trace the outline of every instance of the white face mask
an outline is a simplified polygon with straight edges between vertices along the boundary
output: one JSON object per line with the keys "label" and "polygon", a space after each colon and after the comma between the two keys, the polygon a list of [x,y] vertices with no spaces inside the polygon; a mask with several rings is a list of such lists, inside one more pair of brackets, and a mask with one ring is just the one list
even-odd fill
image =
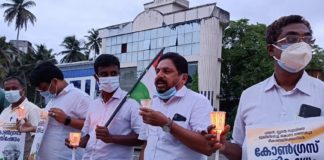
{"label": "white face mask", "polygon": [[9,91],[5,91],[5,97],[8,101],[8,102],[12,104],[13,103],[15,103],[20,100],[21,96],[20,94],[20,90],[13,90]]}
{"label": "white face mask", "polygon": [[274,46],[282,51],[281,56],[279,61],[275,56],[272,57],[276,60],[277,60],[278,65],[283,69],[291,73],[296,73],[300,71],[306,67],[308,65],[312,58],[312,49],[310,45],[304,42],[298,42],[300,43],[295,43],[283,48],[281,48],[275,45]]}
{"label": "white face mask", "polygon": [[116,90],[119,86],[119,76],[114,76],[110,77],[99,77],[99,89],[109,93],[111,93]]}

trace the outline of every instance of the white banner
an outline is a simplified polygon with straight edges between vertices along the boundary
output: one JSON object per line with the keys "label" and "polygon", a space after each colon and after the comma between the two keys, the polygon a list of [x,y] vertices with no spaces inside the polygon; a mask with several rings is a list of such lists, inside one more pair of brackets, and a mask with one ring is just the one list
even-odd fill
{"label": "white banner", "polygon": [[43,137],[47,128],[48,122],[48,112],[46,111],[41,111],[40,116],[40,122],[39,122],[37,127],[36,132],[33,143],[31,148],[30,155],[28,159],[29,160],[35,160],[37,159],[37,155],[41,144],[43,139]]}
{"label": "white banner", "polygon": [[11,160],[23,160],[24,152],[25,138],[26,134],[24,133],[22,133],[17,130],[16,129],[16,124],[14,123],[4,123],[0,124],[0,160],[6,160],[4,159]]}
{"label": "white banner", "polygon": [[248,126],[246,132],[247,139],[248,159],[251,160],[320,160],[324,159],[324,117],[317,117],[315,118],[304,118],[296,121],[290,122],[285,122],[273,124],[261,125]]}

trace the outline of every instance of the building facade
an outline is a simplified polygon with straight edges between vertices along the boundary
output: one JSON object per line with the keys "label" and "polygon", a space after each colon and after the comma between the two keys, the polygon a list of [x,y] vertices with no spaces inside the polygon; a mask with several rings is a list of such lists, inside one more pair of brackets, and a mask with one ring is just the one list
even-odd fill
{"label": "building facade", "polygon": [[[112,54],[119,58],[122,70],[121,83],[122,88],[127,90],[131,88],[142,71],[147,67],[150,62],[163,47],[165,47],[164,53],[169,52],[176,52],[184,56],[189,63],[189,73],[192,77],[198,74],[199,84],[199,92],[208,97],[215,108],[219,108],[219,100],[218,96],[220,92],[221,56],[222,40],[223,32],[229,22],[229,13],[218,7],[213,3],[189,8],[189,1],[185,0],[155,0],[152,2],[144,4],[144,11],[138,14],[132,21],[99,29],[99,33],[102,40],[101,54]],[[68,80],[93,95],[96,89],[94,80],[93,73],[92,62],[81,62],[78,64],[73,64],[59,65]],[[86,86],[90,86],[89,90]],[[74,71],[79,70],[79,72]]]}

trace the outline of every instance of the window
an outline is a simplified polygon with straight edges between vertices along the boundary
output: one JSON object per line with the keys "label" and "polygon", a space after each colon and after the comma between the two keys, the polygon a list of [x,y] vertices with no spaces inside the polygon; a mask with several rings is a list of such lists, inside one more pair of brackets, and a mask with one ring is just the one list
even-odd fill
{"label": "window", "polygon": [[145,60],[149,60],[150,56],[149,58],[149,50],[145,50],[144,52],[143,59]]}
{"label": "window", "polygon": [[91,87],[91,80],[86,80],[85,87],[85,92],[89,95],[90,95]]}
{"label": "window", "polygon": [[134,32],[136,33],[133,33],[133,39],[134,43],[136,41],[138,41],[138,32]]}
{"label": "window", "polygon": [[145,40],[149,40],[150,38],[151,31],[150,30],[146,30],[148,31],[145,31]]}
{"label": "window", "polygon": [[128,62],[128,63],[132,61],[132,54],[130,53],[125,53],[126,55],[126,62]]}
{"label": "window", "polygon": [[134,50],[132,51],[138,51],[138,42],[134,42],[133,45],[132,49]]}
{"label": "window", "polygon": [[128,39],[127,35],[122,35],[122,43],[127,43],[127,39]]}
{"label": "window", "polygon": [[111,40],[111,45],[116,45],[117,41],[117,38],[116,37],[112,37]]}
{"label": "window", "polygon": [[144,40],[143,46],[143,50],[147,50],[150,49],[150,40]]}
{"label": "window", "polygon": [[117,44],[121,44],[122,42],[122,36],[117,36]]}
{"label": "window", "polygon": [[199,54],[199,49],[200,51],[199,44],[200,43],[195,43],[197,44],[192,44],[192,54],[194,55],[195,54]]}
{"label": "window", "polygon": [[189,44],[192,43],[192,33],[187,33],[185,34],[185,38],[184,42],[185,44]]}
{"label": "window", "polygon": [[158,38],[157,41],[157,48],[162,48],[163,46],[163,38]]}
{"label": "window", "polygon": [[177,32],[178,34],[185,33],[185,30],[184,25],[180,25],[178,26],[177,27]]}
{"label": "window", "polygon": [[157,47],[157,39],[152,39],[151,42],[151,49],[156,49]]}
{"label": "window", "polygon": [[157,29],[150,30],[151,32],[151,39],[157,38],[158,37],[157,34]]}
{"label": "window", "polygon": [[127,43],[125,43],[121,45],[121,53],[127,53]]}
{"label": "window", "polygon": [[192,44],[193,43],[201,42],[200,41],[200,32],[193,32]]}
{"label": "window", "polygon": [[132,34],[128,34],[127,37],[127,42],[133,42],[133,35]]}
{"label": "window", "polygon": [[191,31],[193,30],[192,23],[188,24],[186,24],[184,25],[185,31],[185,33],[193,32]]}
{"label": "window", "polygon": [[141,41],[144,40],[145,36],[144,32],[142,31],[143,32],[139,32],[139,39],[137,40]]}
{"label": "window", "polygon": [[111,46],[111,40],[112,42],[111,38],[106,38],[106,44],[107,46]]}
{"label": "window", "polygon": [[178,34],[178,45],[186,44],[185,43],[185,35],[183,34]]}
{"label": "window", "polygon": [[164,29],[162,28],[158,28],[157,31],[157,37],[163,37],[164,35]]}
{"label": "window", "polygon": [[132,62],[137,62],[137,52],[132,52]]}
{"label": "window", "polygon": [[191,55],[192,53],[192,45],[190,44],[186,45],[184,45],[184,49],[183,54],[185,56]]}
{"label": "window", "polygon": [[69,81],[71,82],[69,83],[74,85],[74,87],[81,89],[81,81],[80,80],[76,80],[74,81]]}

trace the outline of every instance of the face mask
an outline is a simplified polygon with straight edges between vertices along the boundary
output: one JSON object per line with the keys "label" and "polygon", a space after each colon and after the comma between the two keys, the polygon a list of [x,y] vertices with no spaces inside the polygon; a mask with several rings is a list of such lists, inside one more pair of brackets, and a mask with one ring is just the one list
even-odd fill
{"label": "face mask", "polygon": [[[57,93],[53,94],[49,92],[49,90],[51,86],[52,82],[51,82],[49,86],[47,91],[41,91],[39,92],[41,96],[45,98],[45,101],[49,101],[51,99],[55,98]],[[57,91],[57,86],[56,88],[56,93]]]}
{"label": "face mask", "polygon": [[168,90],[162,93],[159,93],[158,91],[158,97],[163,100],[165,100],[169,99],[175,95],[177,91],[175,87],[176,86],[177,86],[182,78],[180,78],[176,85]]}
{"label": "face mask", "polygon": [[273,57],[277,62],[280,67],[285,70],[291,73],[296,73],[300,71],[306,67],[308,65],[312,58],[312,50],[310,45],[304,42],[298,42],[300,43],[296,43],[288,45],[283,45],[280,47],[279,47],[275,45],[274,46],[282,51],[280,60],[273,56]]}
{"label": "face mask", "polygon": [[13,103],[15,103],[20,100],[21,96],[20,94],[20,90],[13,90],[9,91],[5,91],[5,97],[8,101],[8,102],[12,104]]}
{"label": "face mask", "polygon": [[119,76],[113,76],[111,77],[99,77],[99,89],[104,91],[108,93],[111,93],[115,91],[119,86]]}

